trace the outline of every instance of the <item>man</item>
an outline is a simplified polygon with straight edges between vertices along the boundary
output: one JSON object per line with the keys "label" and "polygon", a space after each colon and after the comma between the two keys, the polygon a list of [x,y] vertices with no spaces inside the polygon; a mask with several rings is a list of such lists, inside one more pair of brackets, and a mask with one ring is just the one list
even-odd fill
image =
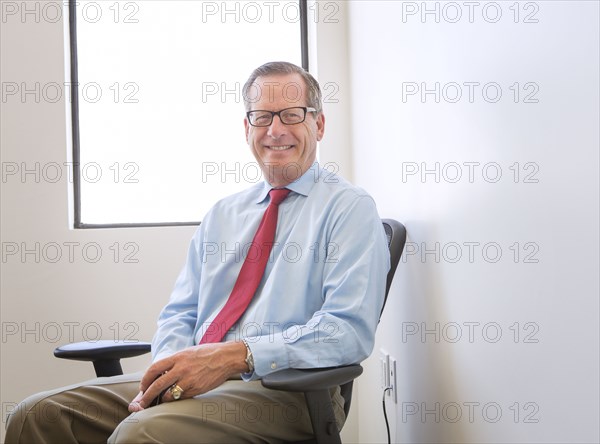
{"label": "man", "polygon": [[[247,114],[244,123],[248,145],[262,169],[265,181],[218,202],[207,214],[191,241],[185,266],[177,280],[169,302],[160,315],[152,347],[153,363],[140,379],[134,375],[111,378],[37,395],[23,402],[8,422],[6,442],[110,442],[118,443],[159,442],[272,442],[308,439],[312,430],[303,394],[266,390],[258,380],[267,374],[290,367],[303,368],[336,366],[359,362],[372,353],[374,335],[384,295],[389,256],[383,229],[373,201],[366,193],[320,167],[316,161],[317,142],[323,138],[325,123],[318,83],[309,73],[291,63],[271,62],[254,70],[243,90]],[[29,414],[41,405],[60,406],[60,420],[44,421],[41,415]],[[333,394],[339,426],[344,423],[343,400],[338,391]],[[82,413],[92,403],[102,413],[91,419]],[[274,237],[257,240],[271,222]],[[243,282],[248,277],[256,280],[254,288]],[[264,263],[259,272],[254,268],[261,259]]]}

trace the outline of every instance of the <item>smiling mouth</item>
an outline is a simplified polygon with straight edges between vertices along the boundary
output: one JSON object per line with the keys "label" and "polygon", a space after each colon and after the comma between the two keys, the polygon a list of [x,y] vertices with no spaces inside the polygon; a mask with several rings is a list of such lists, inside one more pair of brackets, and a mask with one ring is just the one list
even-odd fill
{"label": "smiling mouth", "polygon": [[268,149],[275,151],[282,151],[290,149],[295,145],[283,145],[281,146],[264,146]]}

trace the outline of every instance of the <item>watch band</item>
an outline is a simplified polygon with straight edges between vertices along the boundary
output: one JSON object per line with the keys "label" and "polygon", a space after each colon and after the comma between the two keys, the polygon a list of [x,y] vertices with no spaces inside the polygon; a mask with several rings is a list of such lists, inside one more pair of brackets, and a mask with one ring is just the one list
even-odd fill
{"label": "watch band", "polygon": [[250,348],[246,339],[242,339],[242,341],[246,348],[247,352],[245,360],[245,362],[248,366],[248,369],[249,367],[248,373],[253,373],[254,371],[254,361],[252,352]]}

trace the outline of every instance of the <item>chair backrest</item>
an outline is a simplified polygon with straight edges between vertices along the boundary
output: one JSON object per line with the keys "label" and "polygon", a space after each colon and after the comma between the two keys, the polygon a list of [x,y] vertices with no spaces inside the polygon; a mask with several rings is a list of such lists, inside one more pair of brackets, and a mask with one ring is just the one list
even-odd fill
{"label": "chair backrest", "polygon": [[[403,224],[393,219],[382,219],[383,226],[387,237],[388,247],[390,251],[390,268],[388,272],[386,286],[384,301],[380,315],[382,314],[396,269],[400,260],[406,241],[406,230]],[[344,410],[347,418],[351,403],[353,380],[340,386],[340,392],[345,401],[344,406]]]}
{"label": "chair backrest", "polygon": [[401,257],[406,241],[406,230],[403,224],[393,219],[382,219],[383,226],[387,237],[388,245],[390,252],[390,257],[391,265],[388,272],[384,302],[380,316],[383,312],[385,305],[395,272]]}

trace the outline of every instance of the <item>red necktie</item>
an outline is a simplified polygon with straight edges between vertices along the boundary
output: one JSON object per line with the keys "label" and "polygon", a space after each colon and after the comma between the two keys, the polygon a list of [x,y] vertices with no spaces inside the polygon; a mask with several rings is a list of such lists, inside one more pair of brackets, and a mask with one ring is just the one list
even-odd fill
{"label": "red necktie", "polygon": [[[278,216],[278,206],[287,196],[291,190],[285,189],[273,189],[269,192],[270,198],[270,203],[264,214],[248,252],[230,296],[225,305],[208,327],[199,344],[220,342],[230,328],[234,325],[244,312],[252,299],[261,280],[274,242]],[[258,254],[251,254],[256,250]]]}

